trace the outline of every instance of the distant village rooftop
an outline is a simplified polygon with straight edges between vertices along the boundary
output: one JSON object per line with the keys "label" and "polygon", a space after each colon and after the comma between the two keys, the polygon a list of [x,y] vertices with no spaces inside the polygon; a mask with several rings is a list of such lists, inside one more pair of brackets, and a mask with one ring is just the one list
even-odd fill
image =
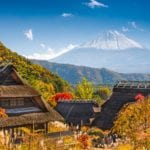
{"label": "distant village rooftop", "polygon": [[92,125],[100,128],[104,130],[106,130],[111,129],[115,120],[117,116],[117,115],[121,109],[121,108],[127,104],[135,102],[135,99],[136,95],[140,93],[141,94],[145,97],[148,97],[150,94],[150,81],[119,81],[113,88],[113,92],[111,96],[101,107],[101,111],[97,117],[93,122]]}
{"label": "distant village rooftop", "polygon": [[85,99],[86,100],[82,99],[83,100],[79,99],[72,99],[74,100],[69,101],[71,100],[59,100],[59,102],[64,103],[92,103],[98,105],[96,101],[97,100]]}
{"label": "distant village rooftop", "polygon": [[87,100],[77,100],[75,101],[59,101],[55,109],[64,117],[66,123],[70,124],[71,125],[86,125],[90,126],[92,122],[100,111],[100,108],[98,104],[94,101],[90,100],[91,101]]}
{"label": "distant village rooftop", "polygon": [[146,89],[150,89],[150,81],[118,81],[118,83],[113,87],[116,88],[134,88],[143,89],[141,88]]}

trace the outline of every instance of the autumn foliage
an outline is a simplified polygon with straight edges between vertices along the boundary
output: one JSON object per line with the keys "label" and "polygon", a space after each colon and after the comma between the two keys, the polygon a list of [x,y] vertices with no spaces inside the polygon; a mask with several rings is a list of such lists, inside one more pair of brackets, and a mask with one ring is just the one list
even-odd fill
{"label": "autumn foliage", "polygon": [[139,93],[139,95],[138,93],[135,97],[135,100],[139,102],[144,100],[145,97],[143,95]]}
{"label": "autumn foliage", "polygon": [[7,117],[7,115],[5,109],[1,108],[0,109],[0,116],[1,118],[6,117]]}
{"label": "autumn foliage", "polygon": [[56,106],[58,104],[56,103],[62,100],[67,101],[71,101],[73,99],[73,95],[71,93],[67,92],[62,92],[64,93],[57,93],[49,99],[49,103],[53,106]]}
{"label": "autumn foliage", "polygon": [[116,120],[115,119],[114,125],[112,129],[113,133],[114,133],[124,138],[129,139],[129,141],[128,142],[133,145],[134,149],[139,150],[145,149],[149,150],[150,146],[150,98],[145,98],[143,99],[144,96],[142,94],[138,94],[135,98],[136,102],[134,103],[130,103],[124,106],[119,113]]}
{"label": "autumn foliage", "polygon": [[62,92],[64,93],[57,93],[51,98],[53,99],[57,102],[60,100],[64,100],[69,101],[73,99],[73,95],[72,94],[67,92]]}
{"label": "autumn foliage", "polygon": [[90,143],[89,142],[89,136],[86,134],[81,134],[83,135],[79,135],[77,139],[81,144],[83,149],[86,149],[84,150],[88,149]]}

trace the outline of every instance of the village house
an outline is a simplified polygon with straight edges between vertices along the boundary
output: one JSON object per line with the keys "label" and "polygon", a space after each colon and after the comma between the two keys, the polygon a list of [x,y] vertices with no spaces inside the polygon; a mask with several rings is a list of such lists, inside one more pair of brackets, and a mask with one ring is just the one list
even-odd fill
{"label": "village house", "polygon": [[117,116],[117,115],[123,106],[130,103],[135,102],[135,97],[137,94],[141,94],[146,97],[148,97],[150,93],[150,81],[120,81],[114,86],[113,91],[113,93],[109,100],[106,101],[101,107],[101,111],[95,119],[92,124],[92,126],[95,126],[104,130],[108,130],[112,128],[113,127],[113,123]]}
{"label": "village house", "polygon": [[100,111],[100,107],[96,102],[88,100],[75,100],[73,101],[59,101],[55,109],[62,115],[66,123],[70,124],[68,125],[79,126],[90,126],[92,122],[98,114]]}
{"label": "village house", "polygon": [[19,75],[15,67],[11,65],[7,65],[5,66],[1,66],[0,69],[0,107],[6,110],[7,117],[1,117],[0,120],[0,130],[4,132],[4,133],[9,132],[13,134],[16,129],[20,127],[26,127],[32,130],[33,131],[37,129],[41,129],[44,133],[48,133],[48,126],[49,122],[58,121],[63,121],[63,119],[61,115],[48,105],[45,101],[41,96],[42,95],[24,81]]}

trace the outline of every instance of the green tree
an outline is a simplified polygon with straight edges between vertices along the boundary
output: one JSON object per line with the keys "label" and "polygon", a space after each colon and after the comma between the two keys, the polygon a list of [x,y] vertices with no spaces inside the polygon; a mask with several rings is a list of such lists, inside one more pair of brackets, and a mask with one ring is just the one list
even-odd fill
{"label": "green tree", "polygon": [[146,99],[138,101],[135,103],[128,104],[122,108],[122,109],[119,114],[117,119],[114,123],[114,127],[112,129],[113,132],[116,133],[122,137],[127,138],[132,143],[136,150],[137,149],[149,149],[150,147],[150,98],[146,98]]}
{"label": "green tree", "polygon": [[92,99],[93,97],[94,88],[91,82],[90,82],[85,78],[83,78],[81,83],[78,84],[76,90],[76,94],[77,98],[82,99]]}
{"label": "green tree", "polygon": [[110,88],[106,87],[101,87],[97,90],[96,94],[100,96],[102,98],[100,99],[107,100],[109,98],[112,92]]}

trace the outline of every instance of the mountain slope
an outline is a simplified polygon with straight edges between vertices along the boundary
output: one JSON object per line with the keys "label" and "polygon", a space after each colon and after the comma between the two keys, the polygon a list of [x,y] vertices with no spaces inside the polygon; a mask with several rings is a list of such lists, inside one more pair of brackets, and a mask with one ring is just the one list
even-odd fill
{"label": "mountain slope", "polygon": [[[140,73],[146,73],[149,71],[150,74],[149,68],[150,66],[150,51],[148,50],[134,49],[130,49],[122,51],[102,50],[85,48],[81,48],[79,49],[75,49],[71,51],[52,60],[51,59],[52,62],[68,64],[72,64],[76,65],[87,66],[97,68],[104,68],[102,67],[108,68],[112,70],[114,70],[118,72],[133,73],[131,72]],[[147,65],[147,66],[144,71],[143,68],[140,66],[144,66],[142,65]],[[134,68],[132,67],[133,65],[134,67]]]}
{"label": "mountain slope", "polygon": [[51,60],[50,61],[52,62],[68,64],[80,65],[85,66],[97,68],[108,68],[110,69],[118,72],[131,73],[135,72],[136,73],[150,73],[149,69],[150,65],[150,50],[143,48],[140,44],[133,40],[128,38],[124,35],[116,31],[112,32],[113,31],[106,33],[106,35],[101,36],[94,40],[90,42],[85,43],[74,49],[62,55]]}
{"label": "mountain slope", "polygon": [[30,61],[5,47],[1,42],[0,44],[0,63],[6,64],[10,62],[15,66],[22,78],[26,80],[34,87],[47,99],[53,94],[56,92],[63,91],[69,86],[67,82],[62,79],[55,74],[42,67],[39,65],[34,64]]}
{"label": "mountain slope", "polygon": [[87,67],[64,64],[50,63],[52,62],[45,61],[31,60],[35,63],[39,64],[52,71],[56,73],[62,77],[62,78],[66,80],[70,83],[72,84],[76,84],[81,81],[83,77],[86,77],[87,79],[95,84],[113,84],[118,80],[132,80],[139,81],[150,80],[150,75],[144,74],[124,74],[115,72],[104,68],[100,69]]}

